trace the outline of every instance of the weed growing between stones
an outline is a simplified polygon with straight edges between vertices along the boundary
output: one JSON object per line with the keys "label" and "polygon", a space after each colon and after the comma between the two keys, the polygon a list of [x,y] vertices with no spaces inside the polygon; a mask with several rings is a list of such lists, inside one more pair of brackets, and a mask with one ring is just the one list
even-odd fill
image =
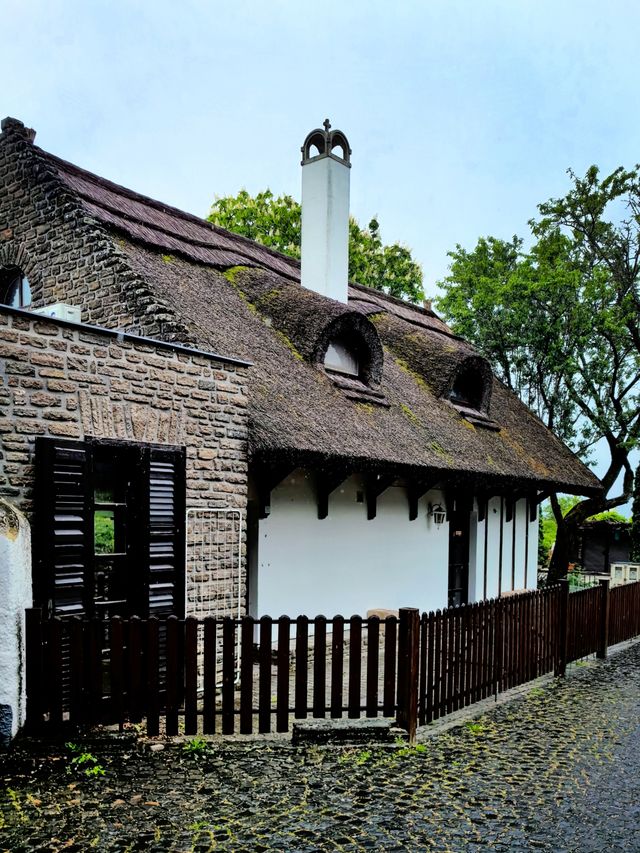
{"label": "weed growing between stones", "polygon": [[413,756],[413,755],[427,752],[427,745],[417,743],[419,744],[406,745],[399,749],[395,754],[396,756],[401,757]]}
{"label": "weed growing between stones", "polygon": [[209,750],[209,744],[207,740],[198,736],[192,738],[183,745],[182,750],[185,753],[197,759],[205,755]]}
{"label": "weed growing between stones", "polygon": [[67,772],[70,773],[74,771],[81,772],[89,778],[94,778],[104,776],[106,771],[95,756],[88,752],[83,751],[79,745],[68,741],[65,745],[69,751],[74,755],[67,768]]}
{"label": "weed growing between stones", "polygon": [[362,750],[358,751],[354,750],[349,750],[338,757],[338,762],[341,764],[353,764],[359,766],[366,763],[371,760],[372,756],[371,750]]}

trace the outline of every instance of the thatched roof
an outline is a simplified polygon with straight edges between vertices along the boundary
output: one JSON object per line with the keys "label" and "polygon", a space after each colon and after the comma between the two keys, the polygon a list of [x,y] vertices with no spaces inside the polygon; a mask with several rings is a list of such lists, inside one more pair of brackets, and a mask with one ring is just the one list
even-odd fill
{"label": "thatched roof", "polygon": [[[350,287],[348,306],[301,288],[299,263],[183,212],[144,197],[88,173],[49,155],[44,155],[89,216],[103,226],[132,269],[179,315],[195,346],[231,354],[253,362],[250,380],[250,453],[254,460],[282,461],[309,467],[332,463],[360,470],[462,480],[479,487],[499,484],[508,488],[552,488],[587,494],[600,488],[598,480],[518,399],[493,377],[487,364],[468,343],[455,336],[431,310],[413,306],[357,284]],[[363,381],[329,375],[321,366],[328,341],[334,336],[353,341],[365,365]],[[468,411],[447,399],[462,365],[484,382],[482,403]]]}

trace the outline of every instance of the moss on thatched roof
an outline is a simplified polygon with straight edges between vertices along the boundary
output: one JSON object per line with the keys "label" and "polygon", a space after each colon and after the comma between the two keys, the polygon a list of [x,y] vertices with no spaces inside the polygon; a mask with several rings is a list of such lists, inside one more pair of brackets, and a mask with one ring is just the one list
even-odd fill
{"label": "moss on thatched roof", "polygon": [[[278,460],[309,467],[331,463],[358,469],[472,482],[476,487],[552,488],[586,494],[599,489],[599,481],[526,407],[493,376],[487,364],[468,343],[455,336],[434,313],[361,286],[350,286],[348,306],[301,288],[299,263],[197,218],[112,184],[51,156],[45,155],[87,213],[110,234],[132,269],[176,313],[194,345],[253,361],[250,379],[250,455],[255,460]],[[331,376],[321,366],[329,339],[352,339],[369,366],[363,381]],[[467,411],[447,399],[461,365],[468,365],[486,386],[481,412]]]}

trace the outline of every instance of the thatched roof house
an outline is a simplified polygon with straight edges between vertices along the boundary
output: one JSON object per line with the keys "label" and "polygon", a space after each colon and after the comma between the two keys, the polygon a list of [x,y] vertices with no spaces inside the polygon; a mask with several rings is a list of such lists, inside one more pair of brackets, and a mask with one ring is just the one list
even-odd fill
{"label": "thatched roof house", "polygon": [[[437,485],[452,511],[461,495],[483,522],[489,497],[500,496],[500,511],[509,522],[515,501],[528,499],[525,514],[532,520],[539,495],[554,490],[587,495],[600,489],[599,481],[492,373],[487,362],[428,308],[407,304],[353,281],[345,303],[301,287],[300,263],[203,220],[98,177],[36,147],[21,123],[10,120],[4,124],[2,169],[5,195],[27,186],[32,208],[26,223],[11,220],[6,204],[0,227],[11,232],[0,244],[0,263],[20,265],[30,282],[34,306],[63,302],[82,306],[82,321],[125,329],[250,361],[248,460],[251,490],[260,518],[267,516],[271,492],[297,468],[309,472],[322,517],[327,515],[327,496],[350,476],[360,477],[370,520],[374,519],[376,499],[390,486],[404,490],[407,519],[418,516],[418,501]],[[343,348],[357,366],[354,370],[334,369],[326,357],[333,344]],[[73,262],[66,250],[70,244],[81,258],[90,256],[93,264]],[[34,222],[45,240],[29,237]]]}

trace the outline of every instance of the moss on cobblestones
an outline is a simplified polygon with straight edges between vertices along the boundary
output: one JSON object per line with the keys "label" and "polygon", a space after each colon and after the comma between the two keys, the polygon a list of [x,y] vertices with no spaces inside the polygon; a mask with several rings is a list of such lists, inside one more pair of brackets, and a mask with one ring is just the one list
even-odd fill
{"label": "moss on cobblestones", "polygon": [[436,735],[417,747],[302,748],[258,742],[228,743],[218,740],[192,754],[180,746],[153,753],[130,745],[98,755],[106,775],[92,778],[68,774],[64,747],[58,752],[19,747],[3,760],[0,849],[14,851],[61,850],[154,851],[342,851],[591,850],[640,850],[640,808],[637,804],[636,777],[640,753],[640,645],[632,646],[606,663],[579,669],[565,682],[556,682],[488,712],[473,722]]}

